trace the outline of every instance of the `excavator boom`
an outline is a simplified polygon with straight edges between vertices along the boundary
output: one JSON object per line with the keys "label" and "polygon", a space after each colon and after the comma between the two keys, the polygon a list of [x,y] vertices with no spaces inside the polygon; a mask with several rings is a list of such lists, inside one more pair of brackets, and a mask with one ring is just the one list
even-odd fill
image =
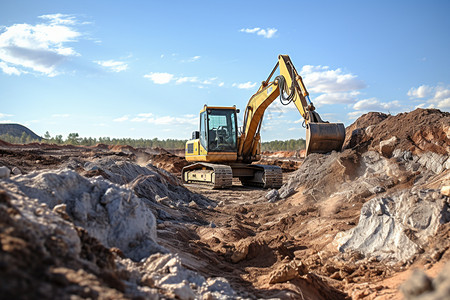
{"label": "excavator boom", "polygon": [[[305,86],[301,77],[296,70],[288,55],[279,55],[277,64],[266,81],[264,81],[256,93],[252,96],[247,105],[244,117],[244,130],[240,142],[238,150],[238,157],[242,157],[244,161],[252,161],[258,152],[256,148],[260,138],[259,131],[261,127],[262,120],[265,109],[279,96],[282,104],[286,105],[292,102],[296,107],[303,118],[306,129],[306,154],[315,153],[327,153],[333,151],[340,151],[345,138],[345,126],[341,123],[331,123],[323,121],[315,110],[315,107],[309,99],[309,94]],[[271,83],[270,81],[277,68],[279,68],[280,74]]]}

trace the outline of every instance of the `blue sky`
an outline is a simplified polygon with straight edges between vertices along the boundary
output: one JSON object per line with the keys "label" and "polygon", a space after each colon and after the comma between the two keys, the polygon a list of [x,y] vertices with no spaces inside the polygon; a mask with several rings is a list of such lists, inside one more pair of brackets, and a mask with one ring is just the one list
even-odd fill
{"label": "blue sky", "polygon": [[[22,123],[41,136],[47,131],[53,136],[76,132],[85,137],[177,138],[186,140],[198,126],[198,113],[204,104],[227,106],[235,105],[243,111],[249,99],[273,68],[279,54],[288,54],[303,78],[318,112],[325,120],[350,124],[360,115],[369,111],[380,111],[393,114],[412,110],[418,107],[432,107],[450,111],[450,17],[450,1],[139,1],[10,1],[0,0],[0,123]],[[262,141],[305,137],[301,117],[294,106],[282,107],[277,99],[266,113],[262,131]]]}

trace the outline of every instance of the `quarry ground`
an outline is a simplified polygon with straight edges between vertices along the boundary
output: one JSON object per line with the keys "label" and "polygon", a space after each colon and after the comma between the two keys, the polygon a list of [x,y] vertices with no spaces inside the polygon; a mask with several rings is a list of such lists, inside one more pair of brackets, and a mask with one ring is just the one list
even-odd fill
{"label": "quarry ground", "polygon": [[[417,110],[411,113],[392,116],[375,113],[364,115],[348,128],[344,152],[324,155],[314,154],[303,160],[287,152],[265,153],[262,163],[279,165],[284,171],[282,189],[272,191],[241,186],[237,179],[229,190],[212,190],[200,185],[182,186],[178,178],[182,167],[187,164],[182,157],[161,149],[135,149],[131,147],[98,145],[94,147],[59,146],[42,144],[14,145],[0,142],[0,166],[5,166],[14,174],[9,178],[0,180],[0,243],[0,265],[1,293],[19,298],[52,298],[55,294],[67,299],[74,295],[80,298],[201,299],[270,298],[295,299],[448,299],[450,288],[450,214],[448,188],[450,184],[450,114],[432,110]],[[105,201],[113,189],[121,198]],[[151,213],[153,219],[145,224],[139,222]],[[115,201],[119,204],[113,210],[107,206]],[[54,231],[55,224],[60,224],[61,231]],[[130,233],[130,227],[144,229]]]}

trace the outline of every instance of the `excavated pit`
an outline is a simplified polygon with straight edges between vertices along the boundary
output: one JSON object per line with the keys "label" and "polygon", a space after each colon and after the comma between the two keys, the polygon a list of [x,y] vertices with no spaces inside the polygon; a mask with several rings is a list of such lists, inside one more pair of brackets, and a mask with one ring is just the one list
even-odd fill
{"label": "excavated pit", "polygon": [[249,299],[268,298],[291,299],[426,299],[443,299],[449,286],[450,230],[450,158],[450,114],[432,109],[418,110],[393,116],[377,113],[363,115],[348,127],[343,152],[310,155],[304,160],[299,153],[264,153],[262,162],[281,166],[284,170],[284,185],[277,191],[243,187],[236,180],[230,190],[209,190],[196,185],[183,186],[177,176],[187,162],[181,157],[161,149],[136,149],[129,146],[106,146],[82,147],[39,144],[13,145],[0,141],[0,166],[5,177],[0,180],[0,293],[2,297],[20,299],[67,299],[75,297],[97,299]]}

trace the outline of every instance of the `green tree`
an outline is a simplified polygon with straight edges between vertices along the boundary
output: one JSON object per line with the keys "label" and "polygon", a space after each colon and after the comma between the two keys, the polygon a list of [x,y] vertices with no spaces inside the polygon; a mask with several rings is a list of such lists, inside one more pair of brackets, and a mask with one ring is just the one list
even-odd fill
{"label": "green tree", "polygon": [[74,145],[79,145],[82,139],[80,138],[78,133],[69,133],[69,134],[66,140],[66,143]]}
{"label": "green tree", "polygon": [[48,131],[47,130],[44,136],[44,139],[49,140],[51,139],[51,137]]}
{"label": "green tree", "polygon": [[62,135],[56,135],[54,141],[55,139],[55,143],[58,144],[63,144],[64,140],[63,142],[63,138]]}
{"label": "green tree", "polygon": [[20,140],[21,143],[24,144],[26,143],[27,135],[25,132],[22,132],[22,134]]}

